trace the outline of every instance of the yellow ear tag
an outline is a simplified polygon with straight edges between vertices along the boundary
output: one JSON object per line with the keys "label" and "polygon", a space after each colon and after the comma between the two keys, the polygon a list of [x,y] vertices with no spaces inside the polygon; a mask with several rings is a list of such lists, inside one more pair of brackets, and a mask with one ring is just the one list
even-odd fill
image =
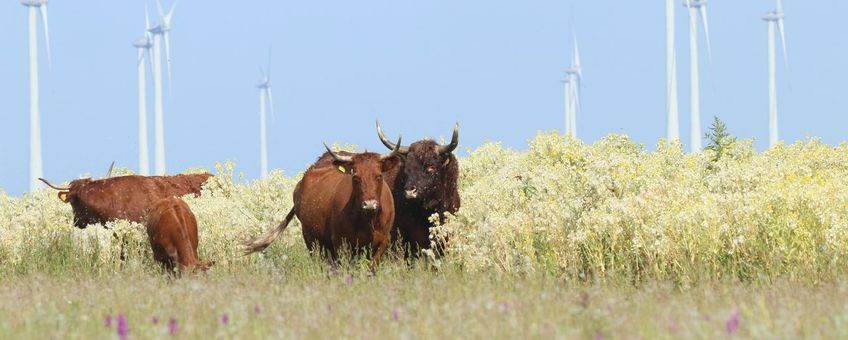
{"label": "yellow ear tag", "polygon": [[345,167],[340,165],[338,168],[339,171],[343,173],[346,173],[346,169]]}
{"label": "yellow ear tag", "polygon": [[66,192],[60,192],[58,196],[59,196],[60,200],[66,203],[68,202],[68,193]]}

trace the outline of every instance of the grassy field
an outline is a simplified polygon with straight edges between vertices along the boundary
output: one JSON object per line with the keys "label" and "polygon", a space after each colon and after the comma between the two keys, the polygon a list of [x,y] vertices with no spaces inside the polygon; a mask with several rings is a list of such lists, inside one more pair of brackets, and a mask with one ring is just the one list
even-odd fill
{"label": "grassy field", "polygon": [[[131,338],[158,338],[173,335],[186,338],[329,338],[436,338],[644,338],[848,338],[848,210],[848,145],[833,147],[811,139],[757,153],[747,140],[697,154],[685,154],[681,145],[661,142],[650,152],[623,136],[612,135],[591,145],[554,134],[542,134],[531,140],[527,151],[518,152],[490,142],[460,158],[462,208],[431,236],[449,238],[447,256],[437,261],[427,255],[410,267],[394,254],[371,276],[362,258],[331,273],[323,261],[308,256],[296,222],[265,253],[243,258],[240,242],[277,226],[291,206],[291,192],[299,176],[273,172],[268,179],[246,182],[231,163],[219,164],[200,198],[185,198],[199,221],[200,258],[218,262],[208,274],[176,280],[166,278],[153,261],[143,226],[122,221],[80,230],[71,227],[71,209],[47,189],[15,198],[0,192],[0,338],[114,338],[125,332]],[[118,258],[123,246],[127,259]]]}
{"label": "grassy field", "polygon": [[34,273],[0,278],[0,334],[10,338],[58,338],[105,339],[119,336],[118,317],[124,315],[129,338],[161,338],[171,334],[179,338],[442,338],[538,338],[611,339],[712,338],[845,338],[848,334],[848,286],[841,284],[810,286],[782,280],[765,285],[718,283],[683,289],[658,282],[638,286],[610,284],[591,285],[544,276],[470,275],[453,269],[436,272],[420,268],[409,269],[399,264],[384,266],[376,276],[364,274],[368,271],[343,269],[332,274],[321,271],[322,264],[309,265],[307,269],[260,272],[213,272],[205,276],[173,280],[148,272],[55,275]]}

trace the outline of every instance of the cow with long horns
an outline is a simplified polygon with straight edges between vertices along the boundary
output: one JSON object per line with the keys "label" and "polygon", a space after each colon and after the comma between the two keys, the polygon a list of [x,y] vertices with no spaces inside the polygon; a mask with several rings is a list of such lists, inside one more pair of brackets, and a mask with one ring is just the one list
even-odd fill
{"label": "cow with long horns", "polygon": [[64,187],[57,186],[42,178],[38,178],[50,187],[59,191],[58,195],[60,200],[71,205],[74,214],[73,223],[77,228],[84,229],[90,224],[103,223],[116,220],[127,220],[135,222],[143,222],[146,213],[158,199],[173,197],[179,197],[189,194],[200,195],[202,186],[212,175],[208,173],[198,174],[167,176],[129,176],[113,177],[97,180],[87,178],[71,181],[69,185]]}
{"label": "cow with long horns", "polygon": [[446,213],[454,213],[459,210],[461,203],[458,187],[459,168],[457,159],[452,152],[458,147],[459,131],[459,124],[455,124],[450,144],[442,145],[431,139],[426,139],[413,143],[407,147],[392,143],[386,138],[378,121],[376,126],[379,139],[387,148],[399,151],[402,161],[399,167],[385,174],[392,191],[395,203],[395,234],[400,236],[408,255],[415,256],[421,249],[433,249],[439,257],[443,251],[443,244],[433,244],[430,237],[431,216],[437,213],[440,223],[445,223]]}
{"label": "cow with long horns", "polygon": [[301,223],[304,240],[310,252],[315,251],[317,247],[327,253],[331,261],[335,264],[339,256],[339,251],[345,244],[356,254],[367,250],[372,253],[371,268],[374,269],[390,243],[395,211],[391,189],[384,180],[384,174],[393,171],[400,162],[398,149],[383,155],[369,152],[353,154],[333,152],[325,143],[326,152],[319,160],[331,158],[333,167],[317,162],[307,170],[296,186],[293,195],[294,205],[284,220],[278,227],[267,234],[246,242],[246,255],[263,250],[273,243],[286,228],[295,215]]}

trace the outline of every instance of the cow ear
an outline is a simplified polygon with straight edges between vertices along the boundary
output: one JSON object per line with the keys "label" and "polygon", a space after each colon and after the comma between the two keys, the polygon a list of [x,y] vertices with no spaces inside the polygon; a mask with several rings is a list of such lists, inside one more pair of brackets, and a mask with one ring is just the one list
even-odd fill
{"label": "cow ear", "polygon": [[382,172],[390,172],[394,170],[399,164],[400,162],[400,158],[396,156],[393,156],[382,160]]}
{"label": "cow ear", "polygon": [[69,202],[69,200],[68,196],[69,192],[65,191],[59,191],[57,195],[58,197],[62,202],[67,203]]}
{"label": "cow ear", "polygon": [[351,175],[353,171],[349,164],[345,162],[334,161],[332,165],[340,171],[340,172]]}
{"label": "cow ear", "polygon": [[444,162],[442,166],[444,167],[448,166],[451,162],[451,158],[449,155]]}

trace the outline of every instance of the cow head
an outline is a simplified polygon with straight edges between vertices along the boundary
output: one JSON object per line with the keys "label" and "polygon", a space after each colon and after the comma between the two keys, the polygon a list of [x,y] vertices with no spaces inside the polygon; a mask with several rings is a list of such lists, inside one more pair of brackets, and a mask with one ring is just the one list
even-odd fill
{"label": "cow head", "polygon": [[442,145],[432,140],[427,139],[413,143],[408,148],[392,143],[386,139],[378,122],[377,127],[378,136],[385,146],[391,149],[397,149],[405,158],[401,172],[398,176],[400,180],[395,189],[402,190],[403,197],[410,201],[419,203],[426,209],[436,209],[453,212],[459,208],[459,199],[457,183],[459,170],[457,159],[452,152],[458,147],[459,125],[455,125],[450,144]]}
{"label": "cow head", "polygon": [[85,229],[89,225],[97,222],[96,216],[93,216],[92,213],[84,201],[80,196],[80,194],[87,185],[93,181],[90,178],[80,179],[72,181],[67,187],[61,187],[54,185],[45,179],[38,178],[43,182],[50,187],[58,191],[57,195],[60,200],[71,205],[74,213],[74,226],[80,229]]}
{"label": "cow head", "polygon": [[[384,188],[385,184],[382,173],[392,171],[397,167],[400,162],[399,155],[399,150],[395,149],[391,152],[387,154],[380,154],[367,152],[349,155],[341,155],[334,152],[325,144],[325,147],[334,160],[333,165],[344,171],[345,174],[352,177],[353,194],[355,198],[353,203],[361,208],[366,213],[376,213],[380,208],[380,201],[383,190],[390,190],[390,188]],[[402,139],[398,139],[399,146]]]}
{"label": "cow head", "polygon": [[[65,187],[60,187],[53,184],[43,178],[38,179],[47,185],[58,191],[57,196],[63,202],[71,204],[74,214],[74,226],[80,229],[85,229],[87,225],[97,223],[96,215],[94,216],[80,195],[85,187],[93,181],[89,178],[79,179],[70,182],[69,186]],[[114,171],[115,161],[113,161],[108,168],[105,179],[112,178]]]}

